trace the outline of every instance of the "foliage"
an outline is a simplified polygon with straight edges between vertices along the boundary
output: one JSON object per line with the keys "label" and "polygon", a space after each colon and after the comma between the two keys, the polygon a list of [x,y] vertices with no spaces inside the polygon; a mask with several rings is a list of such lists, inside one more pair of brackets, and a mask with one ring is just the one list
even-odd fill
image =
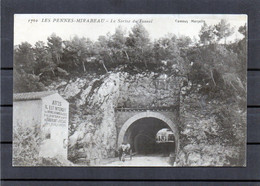
{"label": "foliage", "polygon": [[147,69],[148,65],[146,64],[148,63],[150,54],[151,54],[151,48],[149,34],[146,30],[142,24],[136,24],[132,29],[132,31],[127,38],[126,43],[127,44],[129,53],[131,56],[130,60],[139,66],[143,66],[143,63]]}
{"label": "foliage", "polygon": [[14,49],[14,68],[19,71],[23,71],[25,73],[30,73],[35,74],[34,69],[34,68],[36,65],[35,57],[34,54],[32,46],[28,42],[24,42],[19,45],[19,46]]}
{"label": "foliage", "polygon": [[22,125],[18,123],[14,128],[13,133],[13,140],[14,138],[13,145],[13,163],[14,165],[25,166],[33,166],[38,165],[39,161],[39,148],[41,140],[39,133],[39,125],[36,124],[30,127],[22,126]]}
{"label": "foliage", "polygon": [[74,37],[73,37],[71,41],[68,41],[64,42],[65,47],[64,48],[64,52],[63,56],[64,64],[62,65],[61,66],[68,71],[71,71],[71,69],[75,69],[75,70],[80,68],[84,72],[87,70],[86,63],[91,62],[91,57],[93,56],[94,52],[93,44],[90,40],[83,37],[84,38],[80,38],[76,36]]}
{"label": "foliage", "polygon": [[243,35],[244,35],[245,39],[247,36],[247,28],[246,23],[244,26],[240,26],[238,31]]}
{"label": "foliage", "polygon": [[[201,43],[195,43],[187,36],[177,36],[170,34],[151,42],[148,32],[142,24],[136,24],[127,35],[123,27],[118,27],[113,34],[109,33],[105,36],[101,36],[94,42],[87,38],[75,36],[69,40],[63,40],[58,36],[53,34],[49,37],[46,45],[41,41],[37,42],[34,47],[25,42],[15,47],[14,54],[14,92],[41,91],[49,84],[60,79],[70,79],[88,73],[96,73],[103,74],[112,71],[126,71],[132,73],[139,73],[145,71],[150,71],[187,76],[194,82],[199,82],[210,86],[205,86],[204,92],[210,90],[220,90],[223,86],[228,87],[227,92],[231,92],[236,89],[241,95],[245,89],[246,78],[244,74],[246,67],[246,51],[245,38],[233,44],[221,44],[220,41],[225,40],[233,33],[233,29],[226,20],[221,20],[217,25],[208,25],[204,23],[201,28],[199,35]],[[241,26],[238,31],[246,37],[246,26]]]}
{"label": "foliage", "polygon": [[[239,58],[239,55],[235,51],[230,48],[228,48],[224,45],[212,45],[208,47],[193,48],[188,51],[188,59],[194,63],[190,69],[190,73],[188,74],[188,78],[195,83],[199,83],[203,86],[202,93],[207,94],[213,97],[220,96],[225,99],[231,96],[243,96],[246,91],[246,79],[245,74],[246,58]],[[223,87],[225,87],[225,91],[221,93],[223,91]],[[236,43],[236,48],[238,47]]]}
{"label": "foliage", "polygon": [[61,156],[57,156],[52,158],[47,158],[39,157],[39,148],[41,144],[42,140],[40,133],[40,128],[39,124],[33,124],[31,127],[22,125],[20,123],[16,123],[18,124],[14,126],[13,135],[13,165],[18,166],[72,166],[73,164]]}
{"label": "foliage", "polygon": [[45,90],[45,87],[43,83],[39,82],[40,80],[39,76],[32,74],[28,74],[23,71],[18,72],[18,70],[16,69],[14,69],[14,93],[25,92],[38,91]]}
{"label": "foliage", "polygon": [[53,64],[58,65],[61,63],[61,57],[63,52],[63,48],[62,44],[63,44],[62,40],[59,36],[55,36],[57,35],[53,33],[50,37],[47,38],[48,42],[47,43],[48,48],[47,49],[48,51],[51,55],[51,57]]}
{"label": "foliage", "polygon": [[224,39],[225,40],[225,44],[226,42],[226,38],[230,36],[234,33],[234,29],[230,27],[230,24],[228,23],[227,22],[225,19],[223,19],[216,25],[215,26],[215,31],[216,29],[215,35],[217,36],[217,40],[220,41],[222,39]]}
{"label": "foliage", "polygon": [[205,23],[204,22],[203,26],[202,26],[199,34],[200,40],[204,45],[211,44],[215,41],[216,37],[215,33],[214,32],[214,28],[213,26],[209,26]]}
{"label": "foliage", "polygon": [[226,45],[226,39],[234,33],[234,28],[231,28],[230,24],[224,19],[222,19],[218,24],[214,25],[208,25],[204,22],[203,26],[202,26],[199,34],[200,40],[203,44],[212,44],[218,42],[220,42],[223,38]]}

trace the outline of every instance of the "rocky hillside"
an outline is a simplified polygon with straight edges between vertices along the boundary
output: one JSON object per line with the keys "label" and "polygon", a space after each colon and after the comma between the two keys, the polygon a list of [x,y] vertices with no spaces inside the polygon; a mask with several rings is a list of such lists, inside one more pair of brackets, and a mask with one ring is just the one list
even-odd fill
{"label": "rocky hillside", "polygon": [[[59,82],[51,85],[48,89],[57,89],[61,95],[70,102],[70,123],[69,154],[70,160],[76,163],[81,163],[89,165],[94,165],[99,163],[102,159],[115,156],[117,145],[117,134],[115,120],[115,108],[121,107],[136,108],[171,107],[179,106],[180,124],[179,123],[180,138],[180,149],[177,158],[177,165],[182,166],[189,165],[193,166],[200,165],[215,165],[219,166],[238,163],[242,164],[245,162],[238,162],[244,159],[240,155],[241,150],[244,150],[243,141],[241,141],[245,135],[243,121],[239,119],[245,117],[245,111],[240,110],[236,102],[231,105],[238,109],[231,113],[224,112],[228,105],[227,102],[211,98],[201,92],[202,86],[183,77],[175,75],[170,76],[165,74],[160,74],[152,72],[146,73],[130,74],[126,72],[113,72],[103,75],[91,74],[65,82],[66,81]],[[240,116],[236,121],[231,120],[234,115]],[[238,122],[230,126],[234,122]],[[234,141],[237,140],[236,145]]]}
{"label": "rocky hillside", "polygon": [[70,102],[70,142],[69,140],[70,149],[69,153],[72,161],[76,161],[81,159],[88,161],[90,164],[97,163],[100,159],[115,156],[117,138],[115,123],[115,108],[120,107],[136,108],[167,107],[175,106],[179,104],[179,92],[181,84],[183,78],[172,76],[169,77],[165,74],[153,73],[155,72],[132,75],[126,72],[119,72],[115,73],[109,73],[105,75],[89,75],[66,82],[64,81],[54,84],[49,87],[51,89],[58,89],[61,95]]}
{"label": "rocky hillside", "polygon": [[177,157],[177,164],[180,166],[213,166],[245,165],[245,145],[243,140],[246,138],[246,111],[242,109],[238,106],[238,103],[232,102],[231,104],[231,100],[224,100],[216,98],[213,99],[202,93],[203,86],[196,84],[192,84],[190,81],[189,86],[183,87],[180,106],[180,151]]}

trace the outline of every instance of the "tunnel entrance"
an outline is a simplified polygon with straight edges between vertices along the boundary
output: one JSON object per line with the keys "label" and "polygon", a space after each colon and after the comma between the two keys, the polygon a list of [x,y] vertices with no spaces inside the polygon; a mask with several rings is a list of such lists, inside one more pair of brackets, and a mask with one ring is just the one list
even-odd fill
{"label": "tunnel entrance", "polygon": [[[134,116],[127,120],[127,121],[123,126],[120,131],[118,139],[118,145],[125,143],[129,143],[134,153],[143,155],[160,154],[167,156],[172,152],[176,154],[178,149],[178,136],[177,127],[167,118],[163,115],[159,113],[153,112],[144,112]],[[171,142],[158,143],[156,136],[158,132],[163,129],[166,129],[172,132],[173,136]]]}
{"label": "tunnel entrance", "polygon": [[165,128],[169,128],[169,126],[164,122],[163,121],[156,118],[143,118],[134,122],[127,130],[125,134],[124,141],[125,143],[129,143],[131,145],[133,152],[144,155],[153,154],[164,154],[166,155],[170,153],[170,151],[174,152],[175,151],[175,147],[174,143],[157,143],[156,140],[156,135],[158,131]]}

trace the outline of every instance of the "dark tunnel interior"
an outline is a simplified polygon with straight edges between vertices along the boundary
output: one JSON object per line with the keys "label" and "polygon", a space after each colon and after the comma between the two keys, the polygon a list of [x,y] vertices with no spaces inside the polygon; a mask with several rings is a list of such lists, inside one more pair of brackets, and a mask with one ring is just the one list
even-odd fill
{"label": "dark tunnel interior", "polygon": [[158,131],[164,128],[170,128],[166,123],[156,118],[143,118],[134,122],[127,130],[124,137],[124,142],[129,143],[131,146],[133,151],[137,154],[147,155],[152,154],[162,154],[168,156],[170,152],[174,152],[175,150],[175,143],[156,143],[156,135]]}

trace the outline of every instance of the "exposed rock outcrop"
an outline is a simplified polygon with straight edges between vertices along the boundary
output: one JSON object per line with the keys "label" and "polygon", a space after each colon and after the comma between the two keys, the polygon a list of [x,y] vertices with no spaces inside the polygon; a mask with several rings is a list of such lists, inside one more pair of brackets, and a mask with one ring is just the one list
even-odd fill
{"label": "exposed rock outcrop", "polygon": [[[244,148],[229,141],[229,134],[232,140],[236,132],[245,135],[243,127],[233,127],[228,124],[231,122],[241,122],[240,126],[244,126],[243,121],[231,121],[231,114],[236,114],[244,118],[245,112],[240,110],[236,103],[231,104],[236,109],[223,120],[224,107],[228,107],[227,102],[216,99],[209,98],[208,95],[201,92],[202,86],[193,82],[182,76],[161,74],[152,72],[134,74],[130,74],[126,72],[112,72],[105,75],[87,75],[83,77],[72,80],[66,83],[64,82],[51,86],[59,90],[59,93],[70,102],[70,123],[69,152],[70,160],[77,163],[81,163],[85,165],[92,165],[99,164],[100,160],[111,157],[115,157],[117,145],[117,140],[118,130],[115,119],[115,108],[127,107],[128,108],[165,108],[177,107],[179,112],[177,121],[179,121],[180,150],[176,160],[176,165],[181,166],[206,166],[213,165],[217,166],[228,165],[232,165],[232,161],[236,162],[245,158],[238,155]],[[242,135],[241,139],[237,137],[238,141],[244,139]],[[243,162],[238,163],[243,164]]]}
{"label": "exposed rock outcrop", "polygon": [[119,72],[115,73],[111,73],[101,76],[88,76],[71,80],[65,85],[65,83],[59,84],[59,93],[70,101],[70,124],[69,157],[75,162],[79,161],[90,164],[97,164],[101,159],[115,156],[117,138],[115,122],[115,108],[119,107],[138,108],[165,107],[175,106],[179,104],[179,100],[180,88],[183,78],[174,76],[168,76],[164,74],[153,73],[155,72],[131,75],[125,72]]}

